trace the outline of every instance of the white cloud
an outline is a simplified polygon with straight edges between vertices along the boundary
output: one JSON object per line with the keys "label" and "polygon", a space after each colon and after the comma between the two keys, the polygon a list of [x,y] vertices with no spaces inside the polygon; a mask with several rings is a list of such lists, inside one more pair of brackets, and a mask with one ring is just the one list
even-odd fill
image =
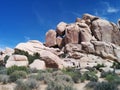
{"label": "white cloud", "polygon": [[110,13],[116,13],[120,10],[112,7],[108,7],[107,12]]}

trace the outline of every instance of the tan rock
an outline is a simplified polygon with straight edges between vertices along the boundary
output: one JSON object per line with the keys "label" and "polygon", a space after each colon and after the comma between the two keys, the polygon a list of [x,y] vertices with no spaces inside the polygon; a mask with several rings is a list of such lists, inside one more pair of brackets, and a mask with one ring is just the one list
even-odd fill
{"label": "tan rock", "polygon": [[79,44],[75,44],[69,43],[71,44],[67,44],[64,49],[64,52],[76,52],[74,51],[79,52],[82,50],[82,46]]}
{"label": "tan rock", "polygon": [[80,18],[76,18],[76,21],[74,22],[81,22],[81,19]]}
{"label": "tan rock", "polygon": [[56,41],[59,48],[60,46],[60,48],[63,47],[65,44],[64,39],[61,37],[57,37]]}
{"label": "tan rock", "polygon": [[64,63],[58,56],[54,54],[49,51],[45,50],[42,50],[39,52],[42,60],[45,61],[46,67],[53,68],[58,68],[62,69],[64,67]]}
{"label": "tan rock", "polygon": [[74,24],[71,24],[66,27],[65,36],[65,44],[72,43],[77,43],[75,44],[79,43],[79,29],[78,25]]}
{"label": "tan rock", "polygon": [[90,19],[91,21],[97,19],[99,19],[99,17],[88,14],[84,14],[82,18],[82,19],[86,20]]}
{"label": "tan rock", "polygon": [[6,68],[16,65],[17,66],[28,66],[28,62],[29,64],[27,57],[23,55],[11,55],[7,61],[6,66],[5,64]]}
{"label": "tan rock", "polygon": [[60,22],[57,26],[56,30],[57,34],[61,36],[62,35],[64,35],[65,31],[65,30],[67,23],[63,22]]}
{"label": "tan rock", "polygon": [[32,69],[43,70],[45,70],[46,69],[45,62],[41,60],[37,59],[35,60],[33,60],[35,61],[28,66]]}
{"label": "tan rock", "polygon": [[95,53],[94,45],[92,43],[88,42],[81,42],[82,48],[84,50],[88,53]]}
{"label": "tan rock", "polygon": [[49,30],[46,34],[46,41],[45,45],[49,47],[57,45],[56,44],[56,34],[55,30]]}

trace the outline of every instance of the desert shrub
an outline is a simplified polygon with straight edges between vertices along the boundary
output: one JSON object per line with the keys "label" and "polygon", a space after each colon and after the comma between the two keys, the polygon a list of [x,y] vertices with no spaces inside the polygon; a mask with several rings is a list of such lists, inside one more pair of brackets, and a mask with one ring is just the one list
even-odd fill
{"label": "desert shrub", "polygon": [[56,75],[58,76],[54,76],[52,80],[50,80],[50,82],[48,84],[47,90],[74,90],[73,86],[73,82],[71,77],[68,75]]}
{"label": "desert shrub", "polygon": [[104,82],[100,82],[96,84],[94,88],[94,90],[118,90],[118,89],[115,83]]}
{"label": "desert shrub", "polygon": [[43,71],[42,71],[37,74],[37,78],[36,79],[40,81],[44,81],[44,83],[49,83],[49,81],[53,78],[52,73],[47,72]]}
{"label": "desert shrub", "polygon": [[39,85],[36,79],[29,78],[25,83],[30,89],[37,89]]}
{"label": "desert shrub", "polygon": [[72,80],[75,82],[73,83],[78,83],[80,81],[81,75],[80,71],[75,69],[76,68],[67,68],[62,70],[63,73],[68,75],[72,77]]}
{"label": "desert shrub", "polygon": [[17,79],[26,78],[27,77],[27,73],[24,71],[15,71],[11,74],[10,75],[10,81],[13,82],[17,80]]}
{"label": "desert shrub", "polygon": [[6,76],[7,72],[7,69],[5,67],[1,66],[0,69],[0,74],[5,74]]}
{"label": "desert shrub", "polygon": [[103,64],[98,64],[92,68],[97,68],[95,69],[100,70],[101,67],[105,67],[106,66],[102,63]]}
{"label": "desert shrub", "polygon": [[27,67],[23,66],[13,66],[8,68],[7,69],[7,73],[8,75],[14,72],[15,71],[24,71],[28,73],[29,71]]}
{"label": "desert shrub", "polygon": [[112,71],[106,71],[108,72],[102,71],[101,74],[101,78],[104,78],[108,75],[117,75]]}
{"label": "desert shrub", "polygon": [[97,72],[95,68],[91,67],[88,67],[84,68],[92,72]]}
{"label": "desert shrub", "polygon": [[9,81],[9,76],[7,75],[0,75],[0,82],[4,83],[2,84],[7,84]]}
{"label": "desert shrub", "polygon": [[7,54],[4,58],[4,63],[6,64],[9,57]]}
{"label": "desert shrub", "polygon": [[91,81],[84,86],[87,88],[95,88],[95,87],[97,83],[98,82],[96,82]]}
{"label": "desert shrub", "polygon": [[24,82],[22,79],[18,79],[16,82],[17,86],[16,84],[15,90],[31,90]]}
{"label": "desert shrub", "polygon": [[113,62],[113,66],[112,64],[111,68],[120,69],[120,63],[118,62]]}
{"label": "desert shrub", "polygon": [[98,78],[96,74],[95,73],[95,72],[86,71],[83,75],[83,76],[86,80],[95,81],[95,82],[98,81]]}

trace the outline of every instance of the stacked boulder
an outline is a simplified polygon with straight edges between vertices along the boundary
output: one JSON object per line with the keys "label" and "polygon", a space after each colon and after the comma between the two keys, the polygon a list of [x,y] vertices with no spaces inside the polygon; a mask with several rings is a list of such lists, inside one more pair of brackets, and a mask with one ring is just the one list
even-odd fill
{"label": "stacked boulder", "polygon": [[[64,52],[70,53],[70,51],[67,51],[69,47],[71,48],[71,51],[73,46],[74,47],[80,46],[82,48],[77,49],[80,51],[79,52],[91,54],[97,55],[103,58],[107,58],[112,60],[116,60],[120,62],[120,48],[119,50],[120,42],[120,35],[119,26],[120,24],[118,20],[118,26],[115,24],[106,20],[99,18],[99,17],[88,14],[84,14],[82,18],[81,19],[79,18],[76,19],[76,22],[68,24],[64,22],[60,22],[57,26],[56,30],[49,30],[46,34],[46,40],[45,45],[48,47],[52,47],[57,46],[59,48],[63,48],[64,50]],[[73,50],[71,56],[73,53],[73,52],[77,52]],[[72,47],[71,47],[70,46],[72,45]],[[78,49],[82,49],[80,50]]]}

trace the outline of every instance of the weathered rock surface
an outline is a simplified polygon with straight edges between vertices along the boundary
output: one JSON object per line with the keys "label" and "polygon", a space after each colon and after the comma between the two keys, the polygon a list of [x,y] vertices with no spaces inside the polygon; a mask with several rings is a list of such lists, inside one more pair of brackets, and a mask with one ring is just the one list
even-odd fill
{"label": "weathered rock surface", "polygon": [[41,60],[37,59],[35,60],[33,60],[35,61],[28,66],[32,69],[43,70],[45,70],[46,69],[45,62]]}
{"label": "weathered rock surface", "polygon": [[71,24],[66,27],[65,36],[65,44],[72,43],[77,43],[75,44],[79,43],[79,33],[80,31],[78,25],[74,24]]}
{"label": "weathered rock surface", "polygon": [[45,61],[46,67],[53,68],[58,68],[62,69],[64,67],[64,63],[58,56],[54,54],[49,51],[45,50],[42,50],[39,52],[42,60]]}
{"label": "weathered rock surface", "polygon": [[5,65],[7,68],[15,65],[18,66],[28,66],[28,62],[29,64],[27,57],[23,55],[11,55],[8,59],[6,65]]}
{"label": "weathered rock surface", "polygon": [[56,31],[59,36],[60,34],[60,36],[65,34],[65,29],[67,25],[68,24],[64,22],[60,22],[57,26]]}
{"label": "weathered rock surface", "polygon": [[55,30],[49,30],[46,34],[46,41],[45,45],[49,47],[57,45],[56,44],[56,34]]}

